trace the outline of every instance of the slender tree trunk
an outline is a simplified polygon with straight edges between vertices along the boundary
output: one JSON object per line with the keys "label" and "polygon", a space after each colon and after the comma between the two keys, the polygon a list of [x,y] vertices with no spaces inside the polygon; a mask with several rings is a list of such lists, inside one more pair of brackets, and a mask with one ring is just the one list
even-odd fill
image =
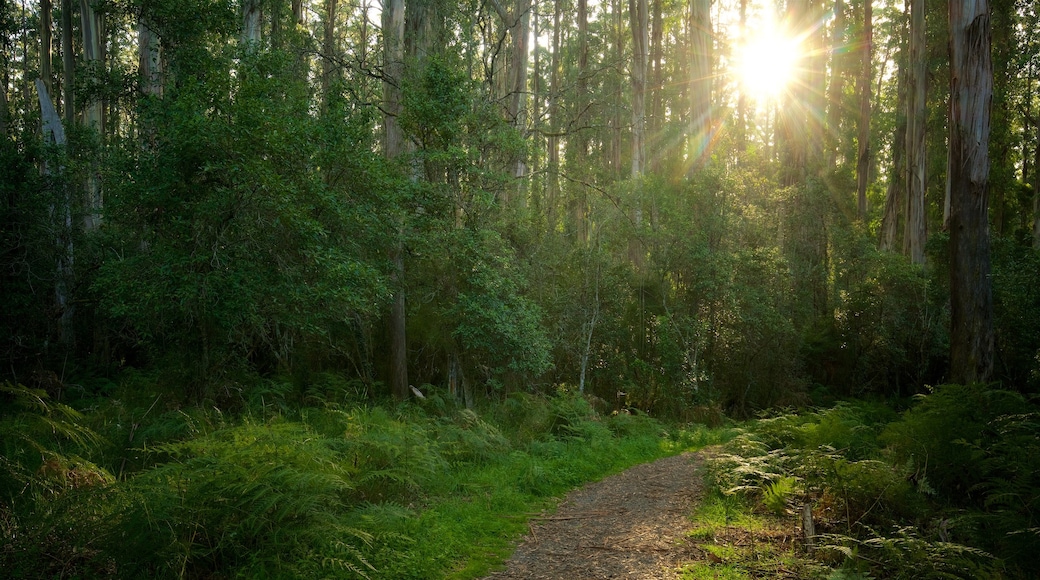
{"label": "slender tree trunk", "polygon": [[[1034,204],[1033,207],[1033,247],[1040,250],[1040,122],[1034,122],[1036,126],[1036,140],[1034,148],[1033,175]],[[1035,120],[1040,121],[1040,119]]]}
{"label": "slender tree trunk", "polygon": [[632,142],[631,177],[637,181],[642,175],[645,162],[646,116],[645,104],[648,55],[648,11],[647,0],[629,0],[630,22],[633,42],[632,61],[630,73],[632,86]]}
{"label": "slender tree trunk", "polygon": [[[623,83],[619,69],[618,81],[615,87],[614,94],[611,147],[609,156],[614,177],[620,179],[622,175],[622,157],[621,153],[622,133]],[[621,0],[612,0],[612,6],[614,21],[615,42],[614,46],[615,52],[614,58],[618,68],[622,67],[625,43],[625,38],[622,12],[623,10]]]}
{"label": "slender tree trunk", "polygon": [[142,94],[149,96],[161,96],[163,89],[161,64],[160,41],[158,36],[149,25],[147,20],[142,17],[138,23],[139,79]]}
{"label": "slender tree trunk", "polygon": [[[739,153],[744,154],[747,149],[747,106],[746,91],[741,89],[738,97],[737,108],[737,144]],[[747,6],[748,0],[740,0],[739,7],[739,38],[741,43],[747,43]]]}
{"label": "slender tree trunk", "polygon": [[[552,35],[552,48],[548,110],[550,131],[547,141],[548,152],[547,157],[547,191],[547,228],[549,232],[555,232],[557,225],[556,209],[560,201],[560,161],[559,150],[560,112],[559,108],[560,88],[561,12],[561,0],[554,0]],[[579,78],[579,88],[581,82]]]}
{"label": "slender tree trunk", "polygon": [[828,87],[827,124],[829,139],[828,164],[832,167],[836,166],[838,158],[838,153],[841,149],[841,119],[843,111],[844,93],[844,78],[843,55],[846,41],[847,27],[844,0],[835,0],[831,50],[831,79]]}
{"label": "slender tree trunk", "polygon": [[870,154],[870,128],[872,84],[872,0],[864,0],[864,18],[862,44],[862,67],[859,87],[860,95],[859,138],[859,149],[857,167],[857,211],[859,219],[866,221],[867,213],[867,198],[866,193],[869,180]]}
{"label": "slender tree trunk", "polygon": [[690,0],[691,57],[690,100],[690,126],[688,140],[690,170],[691,174],[700,168],[710,153],[709,149],[712,136],[712,75],[713,43],[710,9],[710,0]]}
{"label": "slender tree trunk", "polygon": [[636,230],[635,235],[631,238],[629,251],[632,262],[638,270],[642,268],[643,258],[643,250],[639,235],[643,224],[642,189],[642,178],[645,161],[646,120],[645,107],[646,85],[648,58],[648,11],[647,0],[629,0],[630,23],[633,41],[632,62],[630,69],[632,88],[632,129],[631,176],[636,193],[633,205],[633,224]]}
{"label": "slender tree trunk", "polygon": [[[589,144],[586,128],[588,116],[589,98],[588,82],[589,76],[588,58],[589,54],[588,29],[588,0],[577,0],[578,4],[577,22],[579,51],[578,58],[577,96],[576,94],[578,133],[572,138],[575,143],[574,149],[574,168],[584,168],[588,152]],[[571,219],[574,225],[575,242],[582,243],[587,239],[587,232],[585,216],[586,211],[585,192],[584,186],[579,186],[575,191],[570,203],[571,207]],[[569,167],[571,160],[567,159]]]}
{"label": "slender tree trunk", "polygon": [[49,93],[53,91],[52,52],[52,37],[53,25],[52,21],[53,9],[52,0],[41,0],[39,9],[40,27],[40,77],[43,81]]}
{"label": "slender tree trunk", "polygon": [[953,114],[953,109],[952,98],[948,103],[948,115],[947,142],[946,178],[944,191],[943,222],[942,229],[947,232],[950,231],[952,207],[951,198],[952,200],[953,158],[952,147],[954,140],[953,134],[954,128],[952,124]]}
{"label": "slender tree trunk", "polygon": [[1037,127],[1037,138],[1033,152],[1034,157],[1033,160],[1033,247],[1040,249],[1040,123],[1034,123]]}
{"label": "slender tree trunk", "polygon": [[[398,120],[401,109],[400,83],[403,78],[404,58],[405,0],[386,0],[383,10],[384,70],[386,77],[384,84],[383,120],[384,130],[384,156],[393,161],[405,152],[405,139]],[[395,291],[390,320],[391,350],[390,354],[391,364],[390,388],[395,398],[403,400],[409,397],[406,321],[405,278],[403,255],[403,231],[398,231],[398,239],[392,254],[394,269],[393,279]]]}
{"label": "slender tree trunk", "polygon": [[[650,85],[651,103],[647,126],[648,138],[651,144],[657,142],[663,124],[662,65],[662,49],[663,31],[662,0],[652,0],[652,30],[650,38],[650,55],[651,77]],[[658,146],[647,147],[649,168],[652,173],[658,173],[661,156]]]}
{"label": "slender tree trunk", "polygon": [[260,42],[262,37],[262,5],[261,0],[243,0],[241,9],[242,15],[241,44],[246,47],[248,51],[253,51]]}
{"label": "slender tree trunk", "polygon": [[[83,58],[92,74],[98,74],[104,65],[102,59],[102,48],[103,24],[101,16],[94,8],[90,0],[80,0],[81,29],[83,41]],[[85,180],[86,210],[84,218],[84,231],[91,232],[101,224],[101,214],[103,202],[96,164],[91,163]],[[103,103],[98,98],[94,98],[83,107],[83,124],[88,130],[95,131],[103,138]]]}
{"label": "slender tree trunk", "polygon": [[911,0],[910,44],[909,49],[910,56],[909,79],[907,91],[907,136],[908,176],[906,220],[904,236],[904,251],[914,264],[924,264],[927,227],[925,198],[927,183],[927,157],[925,129],[927,120],[926,104],[927,100],[926,38],[925,33],[925,0]]}
{"label": "slender tree trunk", "polygon": [[72,127],[75,122],[76,109],[74,99],[75,54],[73,48],[73,5],[72,0],[62,0],[62,48],[63,70],[62,86],[63,94],[63,111],[66,127]]}
{"label": "slender tree trunk", "polygon": [[907,146],[907,128],[908,124],[906,112],[907,90],[907,48],[903,45],[897,63],[897,120],[892,149],[893,161],[887,187],[885,208],[882,224],[880,246],[881,250],[890,251],[895,250],[899,231],[899,221],[904,209],[908,180],[904,157]]}
{"label": "slender tree trunk", "polygon": [[322,62],[322,70],[321,85],[323,106],[327,109],[332,88],[338,69],[335,31],[338,6],[338,0],[325,0],[325,12],[323,25]]}
{"label": "slender tree trunk", "polygon": [[960,383],[987,382],[992,376],[994,361],[993,309],[990,270],[988,211],[989,138],[993,80],[991,54],[991,31],[988,0],[950,0],[949,11],[951,62],[951,171],[951,344],[951,380]]}
{"label": "slender tree trunk", "polygon": [[[0,73],[0,139],[5,139],[8,137],[9,115],[10,115],[9,102],[7,93],[10,85],[9,59],[3,56],[2,61],[3,69]],[[5,44],[2,48],[10,54],[8,43],[6,37],[3,40]]]}
{"label": "slender tree trunk", "polygon": [[[51,206],[51,213],[56,222],[53,224],[57,233],[56,245],[55,306],[58,313],[58,333],[60,342],[67,346],[72,346],[74,342],[73,324],[74,306],[70,293],[73,280],[72,200],[67,187],[63,187],[60,203]],[[36,83],[41,113],[44,141],[61,148],[66,145],[65,131],[44,82],[39,78]],[[43,168],[44,174],[50,174],[50,167],[44,161]]]}
{"label": "slender tree trunk", "polygon": [[[775,124],[777,156],[781,164],[781,183],[786,186],[792,186],[802,182],[805,178],[810,128],[811,124],[806,117],[809,106],[810,60],[809,54],[801,54],[795,63],[789,90],[785,91],[783,105],[778,107]],[[787,33],[795,37],[808,38],[811,34],[810,27],[816,25],[812,21],[809,0],[787,0],[786,5],[786,17]]]}
{"label": "slender tree trunk", "polygon": [[814,174],[819,174],[824,167],[826,142],[826,126],[821,113],[826,110],[827,98],[826,68],[827,64],[827,41],[824,28],[819,24],[824,21],[823,0],[814,0],[809,3],[808,13],[809,21],[805,23],[804,29],[809,37],[804,41],[809,48],[807,80],[804,92],[804,100],[809,112],[806,116],[806,128],[808,132],[807,147],[807,165]]}
{"label": "slender tree trunk", "polygon": [[[522,114],[527,94],[527,77],[531,13],[531,6],[532,0],[519,0],[516,18],[517,22],[513,37],[513,56],[511,68],[512,85],[511,89],[510,116],[515,127],[525,139],[528,135],[526,122]],[[527,198],[523,193],[526,180],[522,179],[526,176],[527,170],[526,159],[521,155],[516,161],[514,176],[518,180],[517,184],[519,201],[522,205]]]}

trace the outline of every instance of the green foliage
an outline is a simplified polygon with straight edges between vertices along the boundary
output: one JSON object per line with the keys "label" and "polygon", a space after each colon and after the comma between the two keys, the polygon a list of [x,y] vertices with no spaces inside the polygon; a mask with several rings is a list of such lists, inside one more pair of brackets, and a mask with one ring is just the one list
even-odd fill
{"label": "green foliage", "polygon": [[[321,125],[310,115],[299,84],[287,80],[289,61],[276,55],[244,56],[237,61],[238,73],[230,78],[187,78],[165,97],[165,109],[147,117],[157,137],[152,147],[126,142],[106,196],[107,228],[101,241],[102,261],[93,287],[107,315],[132,327],[138,341],[158,358],[173,355],[190,383],[202,384],[244,363],[264,371],[275,365],[290,366],[299,347],[335,344],[332,339],[344,339],[344,321],[375,311],[388,298],[380,267],[383,258],[364,245],[381,227],[368,209],[381,201],[371,178],[374,158],[365,143],[339,138],[326,147]],[[309,168],[323,154],[344,158],[338,169],[348,175],[333,184]],[[115,179],[124,172],[133,179]]]}
{"label": "green foliage", "polygon": [[[4,446],[0,473],[6,495],[0,499],[0,531],[15,542],[0,551],[0,567],[20,577],[67,574],[92,577],[296,577],[426,579],[457,573],[469,578],[485,574],[525,529],[524,519],[573,487],[636,463],[725,438],[725,433],[702,429],[677,433],[644,416],[600,417],[582,396],[564,391],[552,398],[513,394],[500,404],[476,410],[441,404],[428,411],[414,404],[388,408],[341,404],[337,392],[327,401],[315,389],[304,395],[314,406],[296,407],[291,393],[272,380],[244,391],[267,393],[252,415],[237,416],[192,408],[172,408],[148,391],[155,379],[131,373],[126,384],[144,392],[120,405],[99,406],[85,418],[23,387],[4,387],[5,396],[15,396],[27,410],[0,418]],[[36,437],[33,450],[61,447],[63,463],[39,470],[14,434]],[[97,424],[129,445],[100,442],[82,424]],[[118,480],[88,462],[97,457],[124,473]],[[86,460],[68,453],[80,437]],[[53,426],[70,437],[45,438]],[[18,476],[39,479],[24,493],[26,482]]]}
{"label": "green foliage", "polygon": [[713,483],[720,491],[749,497],[777,514],[794,505],[810,505],[824,552],[846,558],[849,569],[887,578],[946,577],[1034,577],[1037,571],[1034,555],[1039,546],[1035,516],[1040,487],[1038,458],[1038,416],[1035,406],[1020,394],[981,386],[944,385],[918,397],[915,405],[900,415],[878,404],[844,402],[832,408],[809,413],[780,415],[755,421],[722,448],[709,462]]}

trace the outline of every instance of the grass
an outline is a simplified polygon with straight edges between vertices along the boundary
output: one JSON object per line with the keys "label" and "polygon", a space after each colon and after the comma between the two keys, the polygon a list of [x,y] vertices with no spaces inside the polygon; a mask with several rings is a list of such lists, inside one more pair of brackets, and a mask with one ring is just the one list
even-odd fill
{"label": "grass", "polygon": [[736,495],[728,495],[713,487],[706,495],[691,517],[694,525],[687,533],[688,540],[697,556],[680,567],[682,580],[773,578],[826,578],[822,568],[805,555],[803,551],[794,540],[800,535],[797,525],[770,512],[757,509],[756,504]]}
{"label": "grass", "polygon": [[[636,464],[730,439],[732,430],[671,427],[644,416],[599,417],[582,397],[565,391],[551,397],[517,394],[472,411],[433,391],[422,405],[379,406],[332,395],[297,397],[291,387],[271,381],[242,391],[242,405],[234,412],[208,407],[179,407],[139,375],[126,383],[127,394],[85,404],[83,416],[69,415],[68,433],[92,432],[91,445],[42,437],[5,441],[0,470],[0,533],[12,541],[0,551],[0,568],[10,577],[255,577],[407,579],[470,579],[486,575],[506,558],[534,515],[550,510],[565,492]],[[68,468],[45,482],[38,459],[41,448],[55,465],[92,465],[99,477],[87,479]],[[0,427],[14,428],[27,420],[25,414],[0,416]]]}

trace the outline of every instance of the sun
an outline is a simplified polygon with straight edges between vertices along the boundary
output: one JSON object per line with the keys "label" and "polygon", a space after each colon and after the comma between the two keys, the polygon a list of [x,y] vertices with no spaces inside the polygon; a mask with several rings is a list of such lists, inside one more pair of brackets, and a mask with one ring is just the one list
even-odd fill
{"label": "sun", "polygon": [[754,35],[739,50],[737,64],[741,87],[751,98],[761,99],[777,98],[791,82],[797,62],[801,55],[798,41],[786,37],[775,29]]}

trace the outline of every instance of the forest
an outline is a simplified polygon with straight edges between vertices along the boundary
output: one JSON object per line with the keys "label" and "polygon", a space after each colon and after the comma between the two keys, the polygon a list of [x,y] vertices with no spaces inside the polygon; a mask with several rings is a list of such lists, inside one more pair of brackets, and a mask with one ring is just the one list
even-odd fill
{"label": "forest", "polygon": [[[0,576],[15,578],[478,578],[500,565],[534,513],[574,487],[649,460],[711,445],[710,502],[794,525],[794,577],[810,578],[1027,578],[1040,576],[1040,174],[1040,3],[1028,0],[82,0],[0,0]],[[719,577],[681,570],[686,579],[779,577],[740,560]]]}

